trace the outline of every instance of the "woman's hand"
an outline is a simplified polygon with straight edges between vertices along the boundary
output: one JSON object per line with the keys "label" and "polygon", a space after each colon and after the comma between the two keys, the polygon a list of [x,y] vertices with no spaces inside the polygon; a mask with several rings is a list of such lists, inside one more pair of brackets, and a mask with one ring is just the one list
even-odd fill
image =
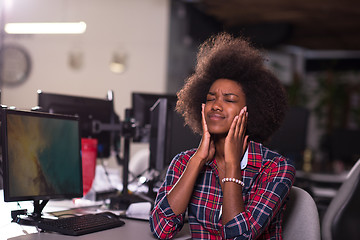
{"label": "woman's hand", "polygon": [[215,146],[207,127],[205,119],[204,110],[204,103],[202,106],[202,119],[203,135],[199,146],[195,154],[191,158],[188,163],[183,173],[167,195],[168,201],[173,212],[177,215],[185,212],[188,206],[193,190],[197,177],[203,166],[206,162],[212,160],[215,153]]}
{"label": "woman's hand", "polygon": [[249,136],[245,135],[246,131],[247,118],[248,118],[247,108],[246,105],[234,119],[230,127],[229,131],[225,140],[224,155],[225,153],[225,165],[230,164],[230,166],[240,166],[240,162],[242,157],[246,150],[247,146],[247,140]]}
{"label": "woman's hand", "polygon": [[[229,131],[225,140],[224,152],[225,158],[225,177],[229,177],[237,179],[242,180],[241,168],[240,163],[242,157],[247,147],[247,141],[248,137],[246,134],[245,136],[247,119],[248,116],[246,107],[246,105],[234,119],[230,127]],[[223,184],[223,223],[226,224],[231,220],[239,213],[245,211],[245,208],[242,195],[242,185],[235,183],[229,182]]]}
{"label": "woman's hand", "polygon": [[204,110],[205,104],[202,104],[202,123],[203,133],[202,138],[200,144],[196,153],[196,156],[203,161],[204,165],[207,162],[212,160],[214,156],[215,152],[215,147],[214,142],[212,138],[210,132],[209,134],[208,128],[206,123]]}

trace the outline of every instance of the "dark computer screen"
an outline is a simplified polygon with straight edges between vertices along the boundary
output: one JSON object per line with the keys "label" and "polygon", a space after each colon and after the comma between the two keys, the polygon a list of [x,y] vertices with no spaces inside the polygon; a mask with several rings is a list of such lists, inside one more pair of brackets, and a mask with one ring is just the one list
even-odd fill
{"label": "dark computer screen", "polygon": [[106,158],[110,156],[111,148],[112,144],[116,141],[116,134],[111,131],[97,131],[94,128],[94,123],[113,124],[119,122],[119,118],[114,112],[114,105],[112,100],[95,98],[66,95],[49,93],[39,92],[38,95],[38,106],[40,111],[60,114],[75,115],[79,117],[80,121],[80,136],[83,138],[96,138],[98,141],[98,157],[102,158]]}
{"label": "dark computer screen", "polygon": [[183,117],[175,111],[176,100],[172,99],[160,98],[153,106],[151,109],[151,124],[150,147],[150,168],[160,171],[162,171],[167,168],[171,161],[178,153],[194,148],[198,147],[201,139],[200,135],[194,133],[189,127],[185,125]]}
{"label": "dark computer screen", "polygon": [[326,146],[325,151],[328,153],[330,162],[337,160],[342,161],[347,168],[351,168],[356,162],[360,157],[360,129],[338,129],[333,130],[327,137],[328,144]]}
{"label": "dark computer screen", "polygon": [[82,174],[82,165],[80,149],[79,126],[79,122],[77,117],[36,112],[32,112],[16,110],[4,109],[1,115],[1,131],[4,180],[4,201],[44,200],[82,197],[83,193]]}
{"label": "dark computer screen", "polygon": [[150,157],[149,168],[157,170],[162,171],[165,167],[166,150],[167,136],[166,132],[168,131],[167,127],[168,127],[167,121],[168,117],[168,100],[165,98],[159,98],[150,110],[151,114],[150,115],[151,122],[150,137]]}
{"label": "dark computer screen", "polygon": [[135,121],[138,131],[136,135],[133,139],[134,142],[149,142],[150,134],[150,109],[155,103],[159,98],[166,98],[176,102],[176,98],[177,99],[176,95],[167,94],[163,94],[147,93],[134,92],[132,95],[132,117]]}
{"label": "dark computer screen", "polygon": [[299,169],[302,165],[304,152],[306,148],[306,143],[308,127],[308,121],[310,113],[308,109],[301,107],[291,107],[288,111],[281,126],[274,134],[269,141],[265,145],[271,149],[283,155],[284,156],[293,160]]}

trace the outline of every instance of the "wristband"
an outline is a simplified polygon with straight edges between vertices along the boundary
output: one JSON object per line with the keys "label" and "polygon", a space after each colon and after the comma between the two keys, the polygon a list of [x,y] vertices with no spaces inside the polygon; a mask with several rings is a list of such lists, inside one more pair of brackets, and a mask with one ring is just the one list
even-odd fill
{"label": "wristband", "polygon": [[244,182],[238,179],[234,178],[223,178],[222,181],[222,183],[229,182],[233,182],[238,184],[242,186],[243,188],[245,184],[244,183]]}

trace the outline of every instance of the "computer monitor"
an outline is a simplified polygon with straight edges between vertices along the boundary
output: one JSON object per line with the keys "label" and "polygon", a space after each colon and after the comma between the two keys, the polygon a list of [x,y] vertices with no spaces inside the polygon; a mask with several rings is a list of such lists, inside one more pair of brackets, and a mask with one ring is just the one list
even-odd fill
{"label": "computer monitor", "polygon": [[166,94],[146,93],[136,92],[132,92],[132,117],[134,120],[137,127],[136,133],[133,138],[133,142],[149,142],[150,138],[150,109],[155,103],[159,98],[164,98],[169,99],[172,101],[176,101],[177,98],[176,95]]}
{"label": "computer monitor", "polygon": [[325,149],[324,149],[329,156],[329,160],[332,162],[336,160],[341,161],[346,169],[350,169],[356,162],[360,157],[360,129],[349,129],[337,128],[332,131],[327,137],[328,144],[327,144]]}
{"label": "computer monitor", "polygon": [[79,119],[74,116],[61,115],[29,111],[25,111],[6,109],[2,109],[1,122],[2,155],[3,159],[4,200],[7,202],[22,201],[26,201],[30,200],[34,201],[34,211],[32,215],[35,218],[40,218],[42,210],[46,203],[52,199],[67,199],[83,197],[81,147],[79,132]]}
{"label": "computer monitor", "polygon": [[310,113],[308,109],[301,107],[291,107],[286,114],[283,122],[279,129],[275,132],[271,138],[265,145],[271,149],[279,153],[288,158],[292,159],[295,163],[297,168],[301,168],[303,163],[304,153],[306,147],[306,143],[308,127],[308,122]]}
{"label": "computer monitor", "polygon": [[166,169],[172,160],[178,153],[194,148],[198,147],[201,139],[200,135],[196,134],[187,126],[185,124],[183,117],[175,111],[176,104],[176,100],[172,99],[160,98],[153,106],[151,109],[151,123],[150,146],[150,158],[149,167],[160,172]]}
{"label": "computer monitor", "polygon": [[119,123],[119,117],[115,114],[113,100],[68,95],[49,93],[38,91],[38,107],[40,111],[60,114],[75,115],[79,117],[80,121],[80,136],[83,138],[96,138],[98,141],[98,152],[97,154],[99,158],[109,158],[111,151],[111,146],[115,146],[117,141],[119,141],[120,136],[113,131],[98,131],[97,124],[114,124]]}
{"label": "computer monitor", "polygon": [[150,110],[151,114],[150,115],[151,122],[150,137],[150,155],[149,168],[160,171],[165,167],[166,152],[165,148],[167,143],[168,119],[168,100],[165,98],[159,98],[155,103]]}
{"label": "computer monitor", "polygon": [[[2,159],[2,155],[0,152],[0,190],[3,189],[3,168]],[[1,137],[0,140],[0,150],[1,152],[1,147],[2,143],[1,142]],[[1,118],[1,110],[0,112],[0,120]],[[0,123],[0,129],[1,127],[1,121]],[[1,106],[0,106],[1,109],[3,107]],[[1,93],[1,89],[0,91]]]}

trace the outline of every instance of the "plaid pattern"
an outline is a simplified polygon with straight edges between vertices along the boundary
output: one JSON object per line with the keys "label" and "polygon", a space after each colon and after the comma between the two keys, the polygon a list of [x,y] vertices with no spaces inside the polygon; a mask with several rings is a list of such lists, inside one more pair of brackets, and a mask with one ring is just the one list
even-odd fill
{"label": "plaid pattern", "polygon": [[[243,197],[246,210],[238,215],[224,226],[221,221],[221,210],[223,194],[221,188],[215,159],[204,167],[203,171],[199,175],[188,208],[188,218],[191,231],[192,239],[282,239],[281,234],[282,217],[285,207],[287,197],[295,177],[295,169],[292,163],[278,154],[269,150],[259,143],[249,142],[248,163],[246,168],[242,171],[243,181],[245,185],[243,189]],[[171,239],[183,226],[184,218],[184,214],[176,216],[171,209],[167,200],[166,196],[183,172],[188,161],[195,152],[195,150],[190,150],[179,154],[174,158],[169,168],[164,182],[159,190],[155,205],[150,217],[150,227],[155,237],[162,239]]]}

